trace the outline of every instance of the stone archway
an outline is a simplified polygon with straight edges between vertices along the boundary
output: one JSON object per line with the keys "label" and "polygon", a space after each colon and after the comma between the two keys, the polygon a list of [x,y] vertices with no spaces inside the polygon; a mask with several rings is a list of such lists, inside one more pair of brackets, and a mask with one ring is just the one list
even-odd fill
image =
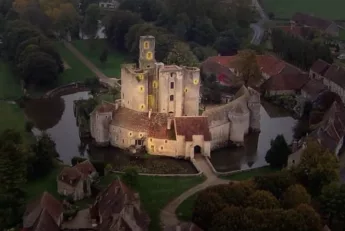
{"label": "stone archway", "polygon": [[197,146],[194,146],[194,155],[198,155],[201,154],[201,147],[199,145],[195,145]]}

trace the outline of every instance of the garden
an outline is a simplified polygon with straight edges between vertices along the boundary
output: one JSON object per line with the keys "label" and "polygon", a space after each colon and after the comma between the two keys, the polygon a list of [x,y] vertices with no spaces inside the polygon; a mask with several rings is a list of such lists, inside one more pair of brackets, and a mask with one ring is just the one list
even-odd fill
{"label": "garden", "polygon": [[345,7],[345,1],[341,0],[282,0],[259,0],[266,13],[273,12],[276,19],[290,19],[294,13],[299,12],[303,12],[308,13],[324,18],[334,20],[344,20],[345,16],[343,10]]}
{"label": "garden", "polygon": [[[141,201],[143,204],[150,217],[151,221],[149,231],[157,231],[161,230],[160,225],[160,220],[159,216],[161,209],[163,209],[165,205],[188,189],[203,182],[205,180],[204,177],[167,177],[142,176],[138,176],[138,182],[132,187],[139,193]],[[101,179],[100,186],[101,184],[104,188],[119,176],[114,174],[110,174]]]}
{"label": "garden", "polygon": [[[89,40],[77,40],[72,42],[73,45],[87,58],[98,68],[107,76],[113,78],[119,78],[121,73],[121,66],[127,59],[126,55],[120,52],[116,51],[108,46],[107,41],[103,39],[96,39],[91,41]],[[100,59],[101,55],[106,56],[103,64]]]}

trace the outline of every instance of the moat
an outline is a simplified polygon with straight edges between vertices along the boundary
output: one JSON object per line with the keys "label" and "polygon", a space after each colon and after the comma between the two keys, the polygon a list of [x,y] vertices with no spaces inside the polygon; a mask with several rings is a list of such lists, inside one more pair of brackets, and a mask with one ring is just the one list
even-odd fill
{"label": "moat", "polygon": [[[95,160],[116,163],[116,165],[127,164],[133,160],[126,152],[116,148],[97,148],[90,145],[90,140],[81,140],[73,111],[73,100],[86,99],[90,97],[89,92],[80,92],[73,94],[65,95],[59,98],[31,100],[26,104],[25,111],[28,118],[34,122],[36,126],[33,130],[34,134],[38,135],[44,130],[49,134],[56,143],[56,147],[62,161],[67,164],[71,164],[71,159],[75,156],[83,156]],[[265,155],[270,146],[270,141],[275,138],[277,134],[283,134],[288,143],[292,141],[292,131],[295,121],[289,113],[267,102],[262,102],[260,113],[261,115],[261,133],[250,133],[246,138],[245,147],[239,148],[231,147],[222,149],[211,153],[211,160],[216,170],[222,172],[257,167],[265,165]],[[166,164],[173,163],[179,166],[186,168],[188,173],[196,172],[188,161],[176,160],[169,158],[162,158]]]}

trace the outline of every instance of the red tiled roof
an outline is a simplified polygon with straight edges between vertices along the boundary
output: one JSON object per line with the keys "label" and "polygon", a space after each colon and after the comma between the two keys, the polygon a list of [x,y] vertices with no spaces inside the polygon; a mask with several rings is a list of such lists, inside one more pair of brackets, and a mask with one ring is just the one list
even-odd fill
{"label": "red tiled roof", "polygon": [[40,216],[34,225],[30,230],[31,231],[60,231],[60,229],[59,227],[46,209],[43,209],[40,215]]}
{"label": "red tiled roof", "polygon": [[106,102],[105,102],[101,104],[96,107],[96,111],[100,113],[110,112],[114,110],[114,105]]}
{"label": "red tiled roof", "polygon": [[275,27],[282,30],[285,32],[299,37],[302,36],[302,27],[296,26],[277,26],[279,27]]}
{"label": "red tiled roof", "polygon": [[80,163],[78,163],[72,168],[75,168],[85,176],[83,177],[88,177],[91,173],[96,172],[96,170],[92,164],[89,160],[86,160]]}
{"label": "red tiled roof", "polygon": [[313,16],[308,14],[298,12],[293,15],[292,20],[301,25],[305,25],[311,27],[316,28],[320,30],[326,30],[333,22],[330,20],[325,19]]}
{"label": "red tiled roof", "polygon": [[38,199],[32,202],[27,205],[26,210],[23,217],[23,227],[26,228],[31,228],[38,219],[43,210],[45,210],[51,217],[55,222],[57,225],[58,223],[60,218],[63,213],[63,207],[61,203],[50,194],[48,192],[44,192]]}
{"label": "red tiled roof", "polygon": [[60,173],[58,177],[59,180],[63,182],[72,186],[73,186],[77,185],[80,180],[84,177],[82,173],[77,170],[79,169],[72,167],[71,167],[67,166],[69,167],[64,167]]}
{"label": "red tiled roof", "polygon": [[332,64],[325,73],[324,76],[326,78],[340,86],[340,87],[345,88],[345,68],[342,67],[336,64]]}
{"label": "red tiled roof", "polygon": [[210,141],[211,139],[211,135],[209,129],[207,117],[203,116],[195,117],[191,117],[187,116],[185,117],[175,117],[175,130],[177,135],[185,136],[185,140],[187,141],[191,141],[193,140],[192,136],[195,135],[203,135],[205,141]]}
{"label": "red tiled roof", "polygon": [[309,79],[308,75],[303,73],[295,74],[285,74],[281,73],[273,76],[265,82],[263,83],[262,88],[266,90],[267,91],[273,91],[292,90],[299,90],[307,83]]}
{"label": "red tiled roof", "polygon": [[319,94],[327,89],[327,88],[322,82],[322,81],[314,79],[311,79],[306,83],[302,89],[305,92],[310,96],[313,98],[316,98]]}
{"label": "red tiled roof", "polygon": [[115,126],[122,127],[132,131],[143,132],[147,132],[150,137],[161,139],[167,139],[168,137],[167,125],[168,115],[164,113],[151,113],[151,117],[150,119],[147,112],[140,112],[136,111],[126,108],[119,108],[114,114],[113,119],[111,124]]}
{"label": "red tiled roof", "polygon": [[330,66],[330,64],[320,59],[319,59],[315,61],[310,69],[312,71],[318,74],[323,75],[324,75],[326,71],[327,71]]}

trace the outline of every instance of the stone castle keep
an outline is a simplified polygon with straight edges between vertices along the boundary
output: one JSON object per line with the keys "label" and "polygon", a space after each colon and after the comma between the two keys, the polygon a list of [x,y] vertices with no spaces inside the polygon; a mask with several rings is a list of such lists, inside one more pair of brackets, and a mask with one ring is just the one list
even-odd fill
{"label": "stone castle keep", "polygon": [[155,39],[151,36],[140,36],[140,47],[139,67],[134,64],[123,64],[121,70],[121,99],[111,102],[105,102],[97,107],[91,114],[90,121],[91,135],[98,144],[109,144],[123,149],[144,147],[149,154],[162,155],[177,157],[193,158],[196,153],[210,157],[211,150],[226,146],[229,142],[242,143],[244,139],[244,135],[248,133],[250,129],[260,130],[260,95],[254,89],[242,87],[236,94],[233,101],[206,111],[199,117],[200,81],[200,72],[199,68],[170,65],[165,65],[155,60]]}

